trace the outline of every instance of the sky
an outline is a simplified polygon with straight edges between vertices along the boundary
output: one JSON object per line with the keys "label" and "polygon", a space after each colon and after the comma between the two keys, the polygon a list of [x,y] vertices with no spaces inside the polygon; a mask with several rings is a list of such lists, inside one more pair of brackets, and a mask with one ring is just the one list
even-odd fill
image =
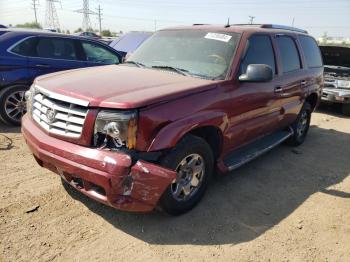
{"label": "sky", "polygon": [[[294,26],[308,30],[311,35],[319,37],[327,33],[328,36],[350,38],[350,0],[230,0],[127,0],[89,0],[89,9],[95,12],[99,4],[102,9],[102,29],[109,29],[116,32],[120,31],[150,31],[178,25],[187,25],[195,23],[226,24],[229,17],[231,23],[249,23],[249,16],[254,16],[254,23],[269,23],[287,25],[292,26],[294,21]],[[34,11],[32,7],[33,0],[0,0],[0,24],[16,24],[34,21]],[[82,8],[84,0],[56,0],[55,4],[61,29],[72,31],[82,26],[83,15],[74,11]],[[38,0],[38,20],[45,28],[45,10],[47,0]],[[98,20],[96,15],[90,15],[91,24],[93,28],[98,29]]]}

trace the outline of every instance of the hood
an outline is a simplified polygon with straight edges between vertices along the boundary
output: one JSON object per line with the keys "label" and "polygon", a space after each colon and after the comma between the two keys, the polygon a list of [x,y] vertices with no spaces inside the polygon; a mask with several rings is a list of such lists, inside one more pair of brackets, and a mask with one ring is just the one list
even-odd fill
{"label": "hood", "polygon": [[36,79],[35,84],[40,87],[52,92],[86,101],[93,107],[102,107],[126,109],[131,108],[136,108],[170,100],[197,92],[205,91],[216,86],[214,81],[184,76],[172,72],[121,65],[111,65],[107,66],[103,66],[65,71],[42,76]]}
{"label": "hood", "polygon": [[342,67],[346,67],[350,68],[350,48],[348,47],[334,46],[320,46],[320,49],[323,57],[324,65]]}

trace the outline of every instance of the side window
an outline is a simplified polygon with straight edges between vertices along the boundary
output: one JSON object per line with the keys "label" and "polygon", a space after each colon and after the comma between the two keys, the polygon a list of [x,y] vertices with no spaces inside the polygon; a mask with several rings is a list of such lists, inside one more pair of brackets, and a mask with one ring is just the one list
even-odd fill
{"label": "side window", "polygon": [[270,37],[266,35],[253,35],[253,36],[249,38],[248,47],[245,56],[241,65],[241,73],[245,73],[248,65],[251,64],[266,64],[270,66],[274,73],[276,70],[274,53]]}
{"label": "side window", "polygon": [[74,60],[78,60],[78,59],[75,48],[74,41],[70,39],[64,39],[48,37],[40,37],[38,43],[36,47],[36,52],[38,57],[56,59]]}
{"label": "side window", "polygon": [[282,70],[284,73],[291,72],[297,70],[301,68],[301,63],[299,53],[295,42],[291,37],[287,36],[277,36],[276,41],[280,54],[282,65]]}
{"label": "side window", "polygon": [[299,38],[303,51],[306,61],[307,65],[309,68],[318,67],[322,67],[323,64],[320,51],[316,42],[313,38],[306,36],[299,36]]}
{"label": "side window", "polygon": [[82,42],[82,46],[86,55],[86,60],[90,62],[100,63],[105,64],[116,64],[120,62],[118,56],[107,49],[103,47],[93,43],[87,42]]}
{"label": "side window", "polygon": [[35,37],[31,37],[21,42],[12,48],[10,51],[17,54],[24,56],[36,56],[35,48],[37,43],[37,38]]}

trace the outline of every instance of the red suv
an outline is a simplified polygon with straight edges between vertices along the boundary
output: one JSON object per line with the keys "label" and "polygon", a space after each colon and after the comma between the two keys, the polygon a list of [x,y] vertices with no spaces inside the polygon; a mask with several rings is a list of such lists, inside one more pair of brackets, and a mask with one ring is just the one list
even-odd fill
{"label": "red suv", "polygon": [[157,206],[174,215],[184,213],[196,205],[202,197],[214,172],[226,173],[237,168],[284,141],[296,146],[302,144],[308,132],[312,112],[319,102],[323,80],[323,65],[319,49],[314,39],[302,30],[283,26],[269,25],[239,25],[225,26],[195,25],[162,30],[156,33],[150,38],[123,64],[55,73],[37,78],[27,95],[28,112],[23,118],[22,133],[37,162],[42,166],[58,174],[72,186],[93,199],[122,210],[144,212],[153,210]]}

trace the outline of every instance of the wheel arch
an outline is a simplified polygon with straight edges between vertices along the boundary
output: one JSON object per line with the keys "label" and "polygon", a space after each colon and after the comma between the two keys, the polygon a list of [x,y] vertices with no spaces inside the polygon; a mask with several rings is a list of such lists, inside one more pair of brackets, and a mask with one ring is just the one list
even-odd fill
{"label": "wheel arch", "polygon": [[201,126],[190,131],[189,134],[191,134],[201,138],[207,142],[212,150],[214,157],[217,158],[219,157],[222,151],[223,140],[223,136],[222,131],[218,128],[214,126]]}
{"label": "wheel arch", "polygon": [[228,126],[228,119],[227,115],[223,112],[202,112],[201,114],[177,121],[174,122],[166,126],[161,129],[153,140],[147,151],[156,151],[174,147],[182,138],[188,134],[195,135],[204,139],[209,145],[212,149],[215,157],[219,156],[222,150],[224,141],[224,131]]}
{"label": "wheel arch", "polygon": [[317,93],[312,93],[310,94],[306,97],[305,102],[308,102],[310,104],[312,112],[313,111],[314,111],[318,105],[319,101],[319,97]]}

